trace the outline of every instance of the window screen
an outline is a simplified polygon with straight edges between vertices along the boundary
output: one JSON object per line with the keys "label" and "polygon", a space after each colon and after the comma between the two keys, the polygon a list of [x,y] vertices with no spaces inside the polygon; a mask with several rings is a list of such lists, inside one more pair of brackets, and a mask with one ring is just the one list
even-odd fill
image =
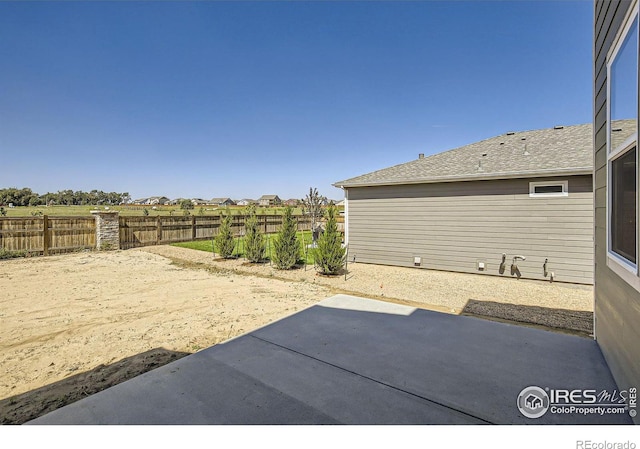
{"label": "window screen", "polygon": [[560,185],[544,185],[534,186],[534,193],[538,194],[551,193],[563,193],[563,185],[559,184]]}

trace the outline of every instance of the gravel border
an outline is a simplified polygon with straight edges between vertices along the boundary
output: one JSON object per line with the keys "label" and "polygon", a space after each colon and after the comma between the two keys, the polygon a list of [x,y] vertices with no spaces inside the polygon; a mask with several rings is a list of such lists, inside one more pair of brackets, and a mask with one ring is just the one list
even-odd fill
{"label": "gravel border", "polygon": [[323,276],[317,273],[313,267],[301,268],[286,271],[274,269],[269,263],[249,264],[243,259],[221,260],[206,252],[171,246],[162,245],[134,249],[161,255],[179,263],[190,264],[214,270],[229,271],[266,278],[272,278],[323,285],[338,293],[347,293],[449,313],[481,316],[521,323],[528,323],[555,329],[567,330],[583,335],[591,334],[593,329],[593,286],[519,279],[508,277],[491,276],[359,263],[349,264],[347,276]]}

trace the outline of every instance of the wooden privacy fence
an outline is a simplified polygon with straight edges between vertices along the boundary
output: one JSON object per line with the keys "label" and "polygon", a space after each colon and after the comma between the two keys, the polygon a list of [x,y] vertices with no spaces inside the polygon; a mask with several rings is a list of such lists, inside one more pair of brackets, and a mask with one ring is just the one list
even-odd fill
{"label": "wooden privacy fence", "polygon": [[[51,217],[46,215],[41,217],[28,217],[14,218],[0,217],[0,249],[47,255],[96,248],[96,217],[67,217],[57,216]],[[218,234],[221,221],[221,216],[185,216],[181,217],[163,216],[119,216],[119,244],[121,249],[189,241],[211,239]],[[282,215],[258,215],[260,230],[266,234],[276,233],[282,226]],[[232,223],[232,230],[235,236],[244,236],[246,216],[234,215]],[[298,222],[298,232],[311,230],[311,217],[299,215],[294,217]],[[341,216],[338,221],[343,221]]]}
{"label": "wooden privacy fence", "polygon": [[[146,216],[121,216],[119,220],[120,226],[120,248],[125,249],[142,246],[211,239],[217,235],[221,222],[221,216],[192,216],[176,217],[158,216],[154,217]],[[282,215],[258,215],[258,220],[261,231],[267,234],[278,232],[282,225]],[[244,235],[246,217],[242,215],[233,215],[232,220],[232,232],[237,236]],[[295,216],[298,222],[298,231],[311,230],[310,218],[305,216]]]}
{"label": "wooden privacy fence", "polygon": [[96,245],[96,226],[94,217],[64,217],[60,216],[50,217],[45,215],[41,217],[19,218],[0,218],[0,248],[9,251],[24,252],[47,255],[74,251],[88,248],[93,249]]}

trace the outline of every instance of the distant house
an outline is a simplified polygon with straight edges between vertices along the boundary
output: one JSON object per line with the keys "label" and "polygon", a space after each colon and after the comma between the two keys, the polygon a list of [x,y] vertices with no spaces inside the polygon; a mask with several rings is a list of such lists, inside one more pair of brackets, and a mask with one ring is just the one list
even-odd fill
{"label": "distant house", "polygon": [[194,206],[199,206],[208,205],[209,203],[209,201],[199,198],[195,198],[191,199],[191,203],[192,202]]}
{"label": "distant house", "polygon": [[287,206],[295,207],[299,204],[300,200],[296,199],[289,199],[282,202],[282,205]]}
{"label": "distant house", "polygon": [[276,195],[264,195],[258,200],[258,204],[261,206],[271,206],[280,205],[282,202],[280,198]]}
{"label": "distant house", "polygon": [[247,206],[253,204],[257,204],[257,201],[250,199],[243,199],[236,201],[236,203],[239,206]]}
{"label": "distant house", "polygon": [[[349,253],[361,262],[464,272],[593,284],[593,136],[591,124],[520,132],[512,132],[427,157],[420,155],[417,160],[334,183],[345,190],[345,238],[349,246]],[[628,122],[623,126],[636,126]]]}
{"label": "distant house", "polygon": [[150,200],[149,204],[152,205],[165,205],[169,200],[169,198],[162,196],[160,197],[152,197],[148,200]]}
{"label": "distant house", "polygon": [[179,205],[183,200],[184,202],[184,198],[176,198],[178,199],[174,199],[167,202],[166,205],[168,205],[172,206]]}
{"label": "distant house", "polygon": [[168,203],[170,201],[169,198],[163,196],[157,197],[159,196],[154,196],[156,197],[143,198],[132,201],[131,204],[138,205],[164,205]]}
{"label": "distant house", "polygon": [[236,205],[236,203],[230,198],[213,198],[210,200],[210,204],[220,206],[227,206]]}

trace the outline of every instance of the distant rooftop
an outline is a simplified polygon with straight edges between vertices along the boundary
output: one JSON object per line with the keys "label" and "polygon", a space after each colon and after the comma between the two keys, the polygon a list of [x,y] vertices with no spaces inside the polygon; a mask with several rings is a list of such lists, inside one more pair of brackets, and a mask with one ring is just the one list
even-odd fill
{"label": "distant rooftop", "polygon": [[[547,129],[517,132],[510,132],[475,143],[426,157],[420,155],[417,160],[376,171],[334,183],[335,187],[347,187],[460,181],[525,177],[534,177],[575,174],[591,174],[593,167],[593,139],[592,124],[557,126]],[[635,120],[616,121],[617,128],[635,128]]]}
{"label": "distant rooftop", "polygon": [[276,195],[264,195],[259,199],[262,200],[274,200],[279,197]]}

